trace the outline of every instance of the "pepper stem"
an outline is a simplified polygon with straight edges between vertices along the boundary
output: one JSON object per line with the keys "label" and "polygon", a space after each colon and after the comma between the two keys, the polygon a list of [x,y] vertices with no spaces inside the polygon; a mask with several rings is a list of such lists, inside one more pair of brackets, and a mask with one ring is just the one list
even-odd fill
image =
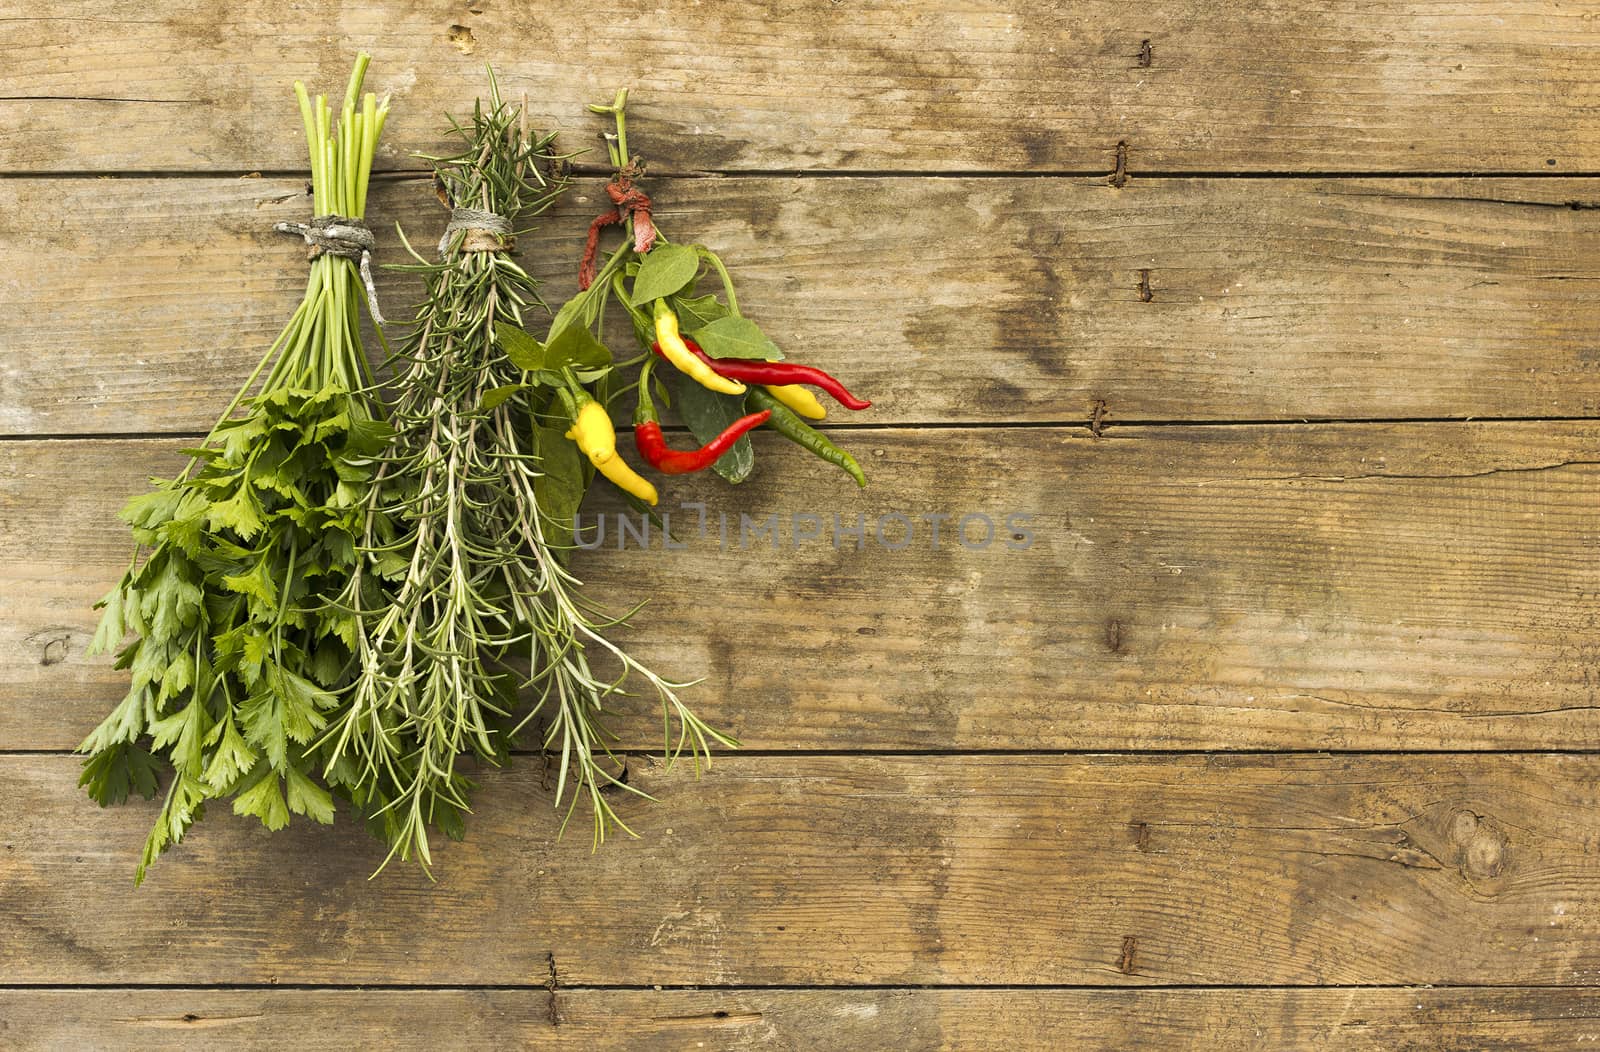
{"label": "pepper stem", "polygon": [[641,366],[638,382],[639,393],[638,398],[638,405],[634,418],[634,424],[639,424],[659,420],[649,388],[653,361],[647,357]]}
{"label": "pepper stem", "polygon": [[620,170],[628,165],[630,158],[627,148],[625,108],[629,89],[623,88],[618,90],[611,105],[591,104],[587,107],[592,113],[614,115],[616,131],[604,135],[613,167]]}
{"label": "pepper stem", "polygon": [[556,388],[556,392],[567,410],[576,422],[580,410],[586,404],[594,400],[578,379],[571,366],[565,366],[560,370],[566,386]]}

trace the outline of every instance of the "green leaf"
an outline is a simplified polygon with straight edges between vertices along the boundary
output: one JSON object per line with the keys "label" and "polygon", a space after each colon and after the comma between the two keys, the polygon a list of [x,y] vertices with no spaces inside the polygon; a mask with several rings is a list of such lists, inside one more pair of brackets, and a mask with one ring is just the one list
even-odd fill
{"label": "green leaf", "polygon": [[258,563],[249,572],[241,574],[225,575],[221,578],[221,583],[231,591],[250,596],[256,599],[266,608],[276,608],[278,601],[278,590],[275,582],[268,576],[264,565]]}
{"label": "green leaf", "polygon": [[[181,516],[171,520],[162,527],[161,532],[166,539],[191,558],[201,558],[205,553],[205,509],[208,503],[202,498],[195,500],[196,510],[194,514]],[[191,492],[190,497],[199,497]]]}
{"label": "green leaf", "polygon": [[269,830],[277,831],[289,823],[289,813],[280,790],[278,776],[269,773],[252,787],[241,793],[234,799],[233,812],[237,815],[258,817]]}
{"label": "green leaf", "polygon": [[194,660],[188,652],[179,652],[167,667],[162,679],[157,702],[163,703],[177,696],[194,684]]}
{"label": "green leaf", "polygon": [[178,712],[154,723],[149,729],[153,746],[158,749],[170,746],[169,759],[178,772],[197,778],[201,775],[203,768],[203,741],[210,728],[204,704],[197,699]]}
{"label": "green leaf", "polygon": [[263,751],[270,767],[280,768],[287,763],[287,735],[284,727],[277,695],[263,682],[252,695],[239,705],[237,712],[245,740]]}
{"label": "green leaf", "polygon": [[536,428],[536,448],[540,461],[541,474],[534,479],[535,498],[542,520],[540,524],[547,543],[554,547],[563,548],[571,544],[575,514],[586,492],[584,460],[575,443],[565,438],[563,429],[542,425]]}
{"label": "green leaf", "polygon": [[579,295],[567,301],[557,312],[552,320],[545,343],[548,345],[555,337],[571,326],[588,327],[592,325],[598,316],[600,297]]}
{"label": "green leaf", "polygon": [[84,740],[78,747],[79,752],[98,753],[114,749],[120,745],[135,742],[143,732],[146,724],[146,704],[149,699],[148,687],[135,686],[100,724]]}
{"label": "green leaf", "polygon": [[310,433],[313,440],[317,442],[326,442],[329,438],[347,434],[352,426],[352,420],[347,409],[334,414],[325,416],[314,424]]}
{"label": "green leaf", "polygon": [[608,365],[612,360],[611,352],[585,327],[572,325],[565,328],[552,338],[546,348],[545,369],[558,370],[568,366],[598,368]]}
{"label": "green leaf", "polygon": [[89,757],[85,762],[78,784],[87,790],[89,796],[102,806],[124,803],[132,790],[147,800],[153,798],[158,788],[156,761],[152,754],[135,745],[123,743]]}
{"label": "green leaf", "polygon": [[691,333],[721,318],[729,316],[729,311],[713,293],[692,298],[673,297],[671,305],[679,320],[681,330]]}
{"label": "green leaf", "polygon": [[546,368],[547,348],[528,333],[514,325],[503,321],[495,321],[496,340],[511,364],[525,371],[535,371]]}
{"label": "green leaf", "polygon": [[714,321],[690,334],[707,354],[715,358],[733,358],[774,361],[782,359],[782,352],[749,318],[728,316]]}
{"label": "green leaf", "polygon": [[230,499],[210,504],[207,514],[208,522],[212,530],[231,529],[247,541],[255,537],[265,526],[250,488],[241,487]]}
{"label": "green leaf", "polygon": [[[332,687],[337,685],[346,665],[347,655],[344,649],[338,645],[337,638],[320,640],[312,654],[309,668],[315,682],[325,687]],[[355,617],[346,616],[330,620],[336,625],[340,622],[355,622]]]}
{"label": "green leaf", "polygon": [[497,387],[486,392],[481,399],[481,408],[486,411],[490,411],[498,407],[513,396],[529,386],[525,384],[513,384]]}
{"label": "green leaf", "polygon": [[256,764],[257,756],[247,745],[238,732],[233,720],[229,718],[222,726],[223,733],[214,754],[203,775],[204,781],[219,794],[236,782]]}
{"label": "green leaf", "polygon": [[[343,642],[348,650],[353,652],[357,649],[358,639],[361,631],[359,619],[350,614],[340,613],[331,615],[325,611],[323,615],[325,619],[325,630],[328,635]],[[319,656],[323,647],[319,647]]]}
{"label": "green leaf", "polygon": [[154,529],[173,518],[183,493],[178,489],[161,488],[130,498],[120,513],[120,517],[132,527],[145,529]]}
{"label": "green leaf", "polygon": [[321,824],[331,824],[334,817],[334,806],[331,794],[307,775],[293,766],[287,770],[287,801],[289,810],[297,814],[306,815]]}
{"label": "green leaf", "polygon": [[263,665],[271,651],[272,637],[254,626],[242,627],[242,646],[239,662],[239,671],[247,687],[253,688],[260,679]]}
{"label": "green leaf", "polygon": [[281,699],[281,718],[287,736],[300,744],[307,744],[314,734],[327,724],[322,712],[337,706],[337,699],[333,694],[317,687],[313,682],[286,669],[274,666],[270,674],[275,694]]}
{"label": "green leaf", "polygon": [[[698,441],[704,446],[745,413],[744,401],[741,396],[726,395],[711,391],[676,370],[667,369],[662,372],[675,396],[677,413]],[[747,435],[741,437],[713,466],[713,470],[731,483],[739,483],[749,476],[754,466],[754,451]]]}
{"label": "green leaf", "polygon": [[694,280],[700,265],[699,253],[690,245],[659,244],[644,256],[638,273],[633,282],[630,300],[636,306],[642,306],[677,292]]}
{"label": "green leaf", "polygon": [[179,774],[173,781],[166,801],[146,841],[142,857],[135,873],[135,885],[141,884],[148,868],[165,849],[180,841],[185,832],[200,816],[206,795],[205,786],[197,779]]}
{"label": "green leaf", "polygon": [[289,739],[304,745],[327,724],[323,712],[338,704],[335,696],[319,688],[312,682],[278,665],[268,663],[261,685],[237,710],[245,740],[261,749],[274,769],[283,769],[287,762],[287,746]]}
{"label": "green leaf", "polygon": [[269,423],[268,414],[260,412],[252,412],[248,416],[228,421],[216,429],[213,437],[222,437],[224,444],[224,461],[235,464],[242,463],[250,447],[258,438],[267,433]]}
{"label": "green leaf", "polygon": [[124,615],[124,583],[119,583],[96,604],[96,608],[104,611],[87,651],[89,655],[108,653],[115,649],[127,634],[127,627]]}
{"label": "green leaf", "polygon": [[198,585],[190,580],[192,565],[169,551],[168,558],[163,561],[159,573],[146,585],[147,589],[140,598],[141,612],[147,626],[149,636],[159,640],[170,640],[195,622],[201,610],[202,591]]}
{"label": "green leaf", "polygon": [[[380,420],[356,419],[350,422],[344,448],[346,453],[357,456],[370,456],[382,450],[395,435],[395,430],[389,423]],[[341,465],[336,463],[334,468],[338,469]]]}

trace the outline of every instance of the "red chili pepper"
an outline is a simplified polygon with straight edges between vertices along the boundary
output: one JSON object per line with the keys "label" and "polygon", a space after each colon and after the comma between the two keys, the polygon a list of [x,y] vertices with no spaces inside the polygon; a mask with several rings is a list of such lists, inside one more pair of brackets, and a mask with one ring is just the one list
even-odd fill
{"label": "red chili pepper", "polygon": [[694,451],[678,451],[668,447],[648,391],[649,372],[648,367],[641,373],[639,404],[634,417],[634,435],[637,448],[643,458],[658,471],[670,475],[691,473],[709,468],[747,432],[767,422],[771,416],[771,410],[763,410],[740,417],[706,445]]}
{"label": "red chili pepper", "polygon": [[[791,384],[807,384],[821,388],[850,410],[861,410],[870,407],[871,402],[857,398],[838,380],[824,371],[813,367],[792,363],[730,358],[714,358],[708,355],[692,340],[684,338],[687,348],[707,363],[719,374],[729,379],[745,383],[780,386]],[[663,354],[657,343],[651,348],[658,355]]]}

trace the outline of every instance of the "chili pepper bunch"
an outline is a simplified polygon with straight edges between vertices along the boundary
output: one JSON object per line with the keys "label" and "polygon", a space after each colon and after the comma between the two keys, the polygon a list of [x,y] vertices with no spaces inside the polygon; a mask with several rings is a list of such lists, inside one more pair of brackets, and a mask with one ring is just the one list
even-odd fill
{"label": "chili pepper bunch", "polygon": [[[636,449],[646,465],[667,476],[711,468],[732,484],[745,480],[753,469],[755,455],[747,433],[763,424],[845,471],[863,488],[867,482],[856,459],[806,422],[825,418],[826,409],[808,387],[819,388],[851,411],[870,407],[830,374],[813,367],[785,362],[781,351],[755,322],[741,313],[732,280],[721,258],[706,245],[671,243],[652,219],[650,198],[637,186],[645,165],[628,151],[625,89],[608,105],[590,106],[592,112],[613,117],[616,130],[605,137],[614,174],[605,190],[613,206],[591,223],[579,278],[581,291],[558,311],[549,331],[547,347],[567,342],[602,345],[599,335],[608,304],[613,300],[626,311],[642,349],[633,432]],[[595,468],[639,504],[657,504],[657,489],[617,455],[609,415],[599,406],[615,393],[609,374],[588,390],[574,381],[563,394],[575,421],[571,434]],[[657,398],[673,406],[700,446],[683,452],[668,445],[655,404]],[[597,264],[601,232],[611,224],[624,227],[624,239],[602,265]],[[714,272],[722,295],[700,290],[701,280]],[[658,360],[669,367],[654,373]]]}

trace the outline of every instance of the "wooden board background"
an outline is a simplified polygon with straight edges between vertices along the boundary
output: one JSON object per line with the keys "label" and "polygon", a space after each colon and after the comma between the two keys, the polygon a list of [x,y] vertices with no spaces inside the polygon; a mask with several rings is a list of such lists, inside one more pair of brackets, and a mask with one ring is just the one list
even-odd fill
{"label": "wooden board background", "polygon": [[[1600,17],[1553,0],[1125,5],[762,2],[555,8],[494,1],[0,3],[0,1047],[163,1048],[1580,1048],[1600,1038],[1600,343]],[[595,145],[582,104],[633,86],[632,140],[652,160],[660,223],[723,249],[749,309],[787,346],[872,394],[875,410],[838,428],[874,479],[862,494],[796,451],[763,441],[760,475],[738,491],[690,479],[668,497],[785,522],[781,544],[590,552],[579,564],[596,595],[618,606],[661,592],[628,639],[664,671],[705,676],[696,707],[746,742],[699,777],[651,758],[656,724],[642,705],[618,719],[632,777],[661,799],[630,812],[642,837],[590,851],[585,837],[558,838],[536,755],[491,772],[467,842],[442,849],[437,884],[402,870],[368,881],[377,846],[346,824],[276,835],[216,812],[135,891],[129,874],[151,807],[97,809],[79,794],[71,748],[120,692],[108,661],[84,657],[94,601],[126,559],[116,506],[211,421],[299,295],[299,253],[269,226],[307,213],[290,79],[337,92],[359,47],[396,106],[372,209],[383,259],[397,259],[396,222],[425,244],[441,224],[410,154],[440,146],[441,116],[482,92],[484,61],[575,149]],[[600,183],[589,175],[522,247],[522,260],[563,297]],[[925,514],[1026,516],[984,550],[928,542]],[[869,524],[862,551],[791,539],[796,513]],[[895,551],[871,526],[896,513],[918,522],[914,543]],[[390,275],[383,285],[394,315],[411,287]]]}

